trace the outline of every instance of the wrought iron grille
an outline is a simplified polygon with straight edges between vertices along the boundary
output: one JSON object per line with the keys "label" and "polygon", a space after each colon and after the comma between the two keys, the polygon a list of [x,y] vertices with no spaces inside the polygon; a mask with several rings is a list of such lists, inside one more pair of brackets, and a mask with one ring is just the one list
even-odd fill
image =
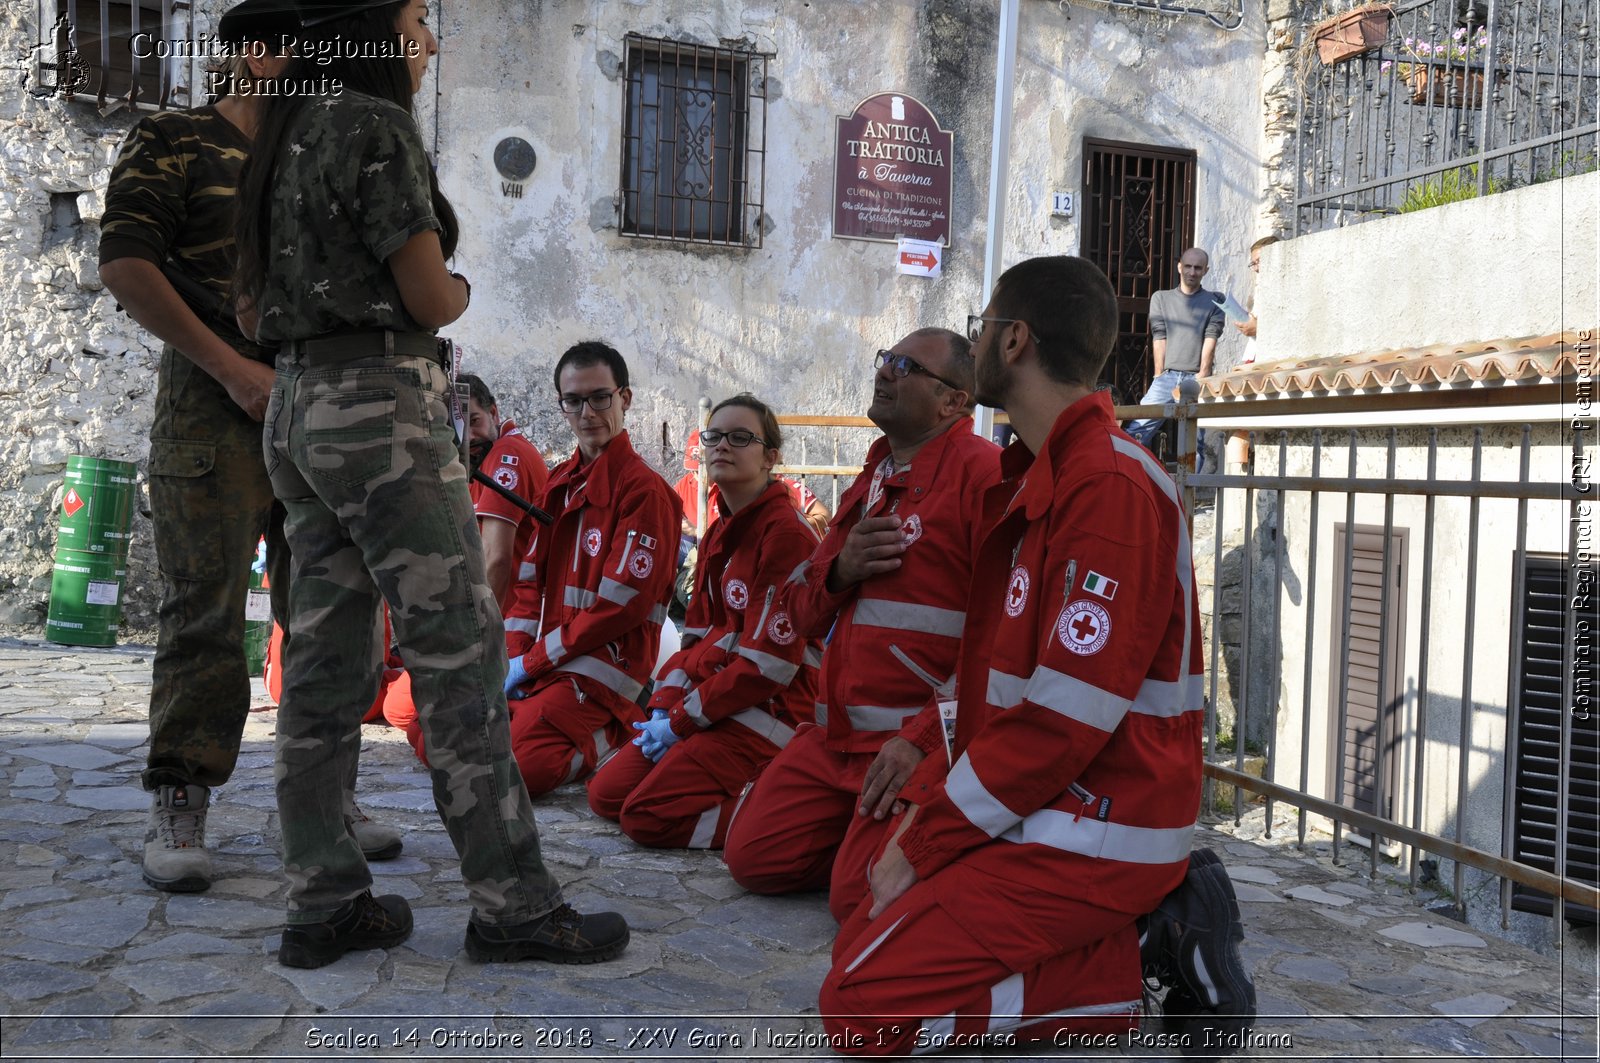
{"label": "wrought iron grille", "polygon": [[[36,5],[42,33],[36,51],[31,91],[35,96],[91,99],[103,110],[120,102],[147,109],[188,106],[194,73],[191,62],[173,56],[191,50],[179,46],[193,39],[192,24],[183,27],[175,16],[180,10],[192,13],[189,0],[42,0]],[[137,37],[143,43],[137,48],[132,44]]]}
{"label": "wrought iron grille", "polygon": [[620,231],[633,237],[761,247],[766,145],[766,54],[630,35],[626,38],[627,54],[620,206]]}
{"label": "wrought iron grille", "polygon": [[1149,387],[1152,374],[1148,311],[1153,292],[1177,285],[1177,259],[1194,241],[1196,153],[1192,150],[1084,138],[1084,203],[1079,252],[1106,272],[1118,296],[1119,339],[1100,381],[1111,385],[1116,402],[1136,403]]}
{"label": "wrought iron grille", "polygon": [[1369,31],[1369,50],[1327,62],[1327,35],[1341,33],[1354,40],[1355,30],[1334,31],[1328,24],[1341,0],[1316,0],[1311,17],[1299,27],[1297,123],[1292,148],[1295,182],[1293,231],[1295,235],[1582,173],[1596,168],[1600,73],[1595,0],[1416,0],[1384,8],[1387,26]]}

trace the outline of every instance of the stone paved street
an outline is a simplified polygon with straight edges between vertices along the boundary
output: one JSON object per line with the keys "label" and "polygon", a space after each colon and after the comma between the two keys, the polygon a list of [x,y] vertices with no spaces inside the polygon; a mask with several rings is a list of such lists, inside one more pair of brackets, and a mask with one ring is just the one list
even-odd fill
{"label": "stone paved street", "polygon": [[[138,863],[148,799],[139,789],[151,649],[75,650],[21,638],[0,641],[0,1054],[4,1059],[715,1058],[826,1057],[823,1050],[768,1042],[820,1033],[815,1000],[835,928],[821,897],[763,898],[743,894],[713,854],[643,851],[588,813],[580,788],[570,786],[536,805],[547,854],[576,906],[620,908],[634,926],[634,941],[622,961],[588,968],[472,964],[459,951],[468,908],[453,852],[433,810],[428,782],[398,731],[366,729],[359,797],[368,812],[406,830],[403,857],[374,867],[381,891],[406,895],[416,912],[416,932],[401,948],[353,954],[319,971],[290,971],[274,962],[283,897],[270,761],[274,713],[259,696],[235,779],[216,793],[208,834],[221,875],[208,893],[163,895],[142,884]],[[1330,864],[1325,855],[1206,831],[1201,841],[1222,851],[1240,895],[1262,1012],[1254,1056],[1308,1060],[1596,1058],[1594,975],[1431,914],[1398,883]],[[1099,1052],[1125,1058],[1167,1058],[1148,1042]],[[1019,1058],[1065,1058],[1061,1049],[1039,1048]]]}

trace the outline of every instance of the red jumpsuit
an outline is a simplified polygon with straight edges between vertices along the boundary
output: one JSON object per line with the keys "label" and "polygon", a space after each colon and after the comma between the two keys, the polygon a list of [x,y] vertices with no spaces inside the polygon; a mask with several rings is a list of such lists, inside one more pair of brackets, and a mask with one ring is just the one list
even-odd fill
{"label": "red jumpsuit", "polygon": [[[500,434],[479,469],[501,485],[532,504],[538,504],[549,476],[548,467],[542,455],[509,419],[501,425]],[[526,556],[538,526],[534,518],[496,492],[473,480],[469,486],[471,500],[479,520],[498,520],[510,523],[516,528],[512,555],[520,563]],[[381,694],[383,717],[392,725],[403,729],[419,758],[427,764],[408,673],[395,669],[386,669]],[[508,608],[510,601],[500,603],[503,609]]]}
{"label": "red jumpsuit", "polygon": [[638,702],[655,664],[673,580],[681,512],[677,498],[667,483],[638,456],[625,432],[617,434],[594,462],[581,466],[577,452],[552,472],[541,504],[556,520],[538,533],[506,621],[508,655],[520,657],[529,675],[510,699],[512,750],[530,794],[536,796],[589,775],[608,752],[634,737],[629,724],[644,720]]}
{"label": "red jumpsuit", "polygon": [[1077,401],[1060,415],[1037,459],[1018,443],[1005,452],[1005,481],[987,494],[985,515],[992,523],[979,551],[959,668],[955,766],[925,760],[903,794],[916,808],[898,843],[919,881],[873,921],[864,903],[840,934],[819,1004],[829,1033],[857,1042],[860,1054],[887,1054],[954,1036],[1017,1030],[1022,1037],[1129,1030],[1141,1001],[1136,921],[1184,880],[1201,785],[1203,669],[1188,527],[1174,485],[1148,452],[1117,429],[1104,392]]}
{"label": "red jumpsuit", "polygon": [[713,488],[709,512],[714,514],[695,573],[696,587],[686,618],[686,635],[696,640],[666,661],[648,707],[668,710],[672,730],[681,738],[655,763],[629,741],[588,783],[590,806],[599,816],[619,822],[624,833],[640,844],[655,847],[722,848],[731,815],[744,788],[792,737],[795,727],[812,719],[821,651],[818,641],[801,638],[775,599],[783,583],[817,545],[816,536],[794,505],[784,483],[775,480],[753,503],[730,517],[721,514],[717,490]]}
{"label": "red jumpsuit", "polygon": [[[829,637],[821,671],[815,728],[803,728],[758,778],[734,819],[723,855],[736,882],[757,893],[780,893],[830,887],[830,909],[841,923],[867,891],[866,865],[881,843],[888,822],[857,814],[864,775],[884,742],[898,734],[943,763],[946,753],[934,695],[954,674],[984,490],[999,478],[999,449],[972,432],[972,419],[964,417],[922,447],[908,467],[889,470],[890,446],[882,437],[870,448],[864,470],[842,497],[826,538],[780,593],[780,602],[803,637]],[[900,567],[833,595],[826,588],[827,575],[848,534],[861,518],[892,513],[902,517],[902,534],[909,544]]]}

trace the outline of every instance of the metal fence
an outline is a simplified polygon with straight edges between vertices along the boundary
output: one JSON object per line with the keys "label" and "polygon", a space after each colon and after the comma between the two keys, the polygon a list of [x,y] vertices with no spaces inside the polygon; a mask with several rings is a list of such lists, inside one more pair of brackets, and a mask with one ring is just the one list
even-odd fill
{"label": "metal fence", "polygon": [[[1511,686],[1491,686],[1481,678],[1507,631],[1479,631],[1478,618],[1505,603],[1512,657],[1528,636],[1520,627],[1517,584],[1481,579],[1485,558],[1509,546],[1486,522],[1486,505],[1516,516],[1512,559],[1527,556],[1530,504],[1568,518],[1561,536],[1565,562],[1594,552],[1578,544],[1594,519],[1568,476],[1567,461],[1533,463],[1534,429],[1519,425],[1491,425],[1488,452],[1505,478],[1485,474],[1485,427],[1453,428],[1471,442],[1441,468],[1439,429],[1418,428],[1408,446],[1392,427],[1357,430],[1300,429],[1250,435],[1250,462],[1241,473],[1177,473],[1187,491],[1213,492],[1213,585],[1208,673],[1211,706],[1217,706],[1223,674],[1234,677],[1232,750],[1219,749],[1216,711],[1209,712],[1206,769],[1210,802],[1218,785],[1233,787],[1235,820],[1242,816],[1242,791],[1264,797],[1269,836],[1276,801],[1297,807],[1297,842],[1305,844],[1309,814],[1333,820],[1333,856],[1340,860],[1346,832],[1360,832],[1373,876],[1392,844],[1416,886],[1425,855],[1454,860],[1453,894],[1464,913],[1467,866],[1499,877],[1502,925],[1508,923],[1513,889],[1544,894],[1558,943],[1565,914],[1588,921],[1600,903],[1593,867],[1568,868],[1568,850],[1594,848],[1596,727],[1592,715],[1567,710],[1595,693],[1572,657],[1593,639],[1594,605],[1564,609],[1558,702],[1560,722],[1542,738],[1557,769],[1547,785],[1551,836],[1537,846],[1519,845],[1518,802],[1524,799],[1514,763],[1524,699],[1516,662],[1506,663]],[[1400,792],[1384,793],[1392,783],[1379,762],[1364,811],[1346,787],[1353,768],[1345,742],[1355,582],[1339,587],[1327,570],[1351,573],[1359,504],[1367,518],[1381,511],[1381,589],[1365,607],[1377,611],[1378,756],[1390,751],[1401,763]],[[1484,403],[1483,392],[1251,401],[1184,406],[1178,414],[1225,428],[1227,418],[1386,412]],[[1398,692],[1407,710],[1385,731],[1382,681],[1401,649],[1386,633],[1396,611],[1412,617],[1413,674]],[[1222,639],[1224,526],[1237,513],[1239,642],[1230,663]],[[1398,502],[1404,502],[1412,528],[1412,583],[1422,590],[1409,609],[1395,600],[1389,574]],[[1547,403],[1553,419],[1560,411],[1557,384],[1504,389],[1493,397],[1501,403]],[[1466,830],[1485,835],[1479,814],[1500,786],[1498,849],[1468,845]],[[1261,734],[1262,778],[1246,771],[1247,734]],[[1300,639],[1285,640],[1283,607],[1296,597]],[[1342,520],[1346,533],[1330,547],[1322,530]],[[1312,734],[1326,734],[1327,758],[1313,756]],[[1298,745],[1297,758],[1282,763],[1280,744]],[[1426,754],[1431,749],[1454,767],[1442,773]],[[1300,541],[1287,546],[1286,512]],[[1298,696],[1284,697],[1285,682],[1298,680]]]}
{"label": "metal fence", "polygon": [[1317,0],[1298,27],[1293,71],[1298,101],[1291,151],[1295,176],[1292,236],[1587,172],[1596,168],[1600,119],[1600,24],[1595,0],[1416,0],[1392,5],[1370,4],[1352,12],[1346,0]]}

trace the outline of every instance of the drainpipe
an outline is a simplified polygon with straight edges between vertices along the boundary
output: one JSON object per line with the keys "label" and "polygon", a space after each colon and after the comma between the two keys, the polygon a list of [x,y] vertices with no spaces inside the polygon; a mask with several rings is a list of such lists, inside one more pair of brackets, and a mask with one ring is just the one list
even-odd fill
{"label": "drainpipe", "polygon": [[[1001,0],[998,34],[996,80],[991,152],[984,281],[979,303],[986,303],[1001,272],[1011,131],[1020,0]],[[993,409],[980,405],[974,410],[975,434],[991,439],[993,430]]]}

